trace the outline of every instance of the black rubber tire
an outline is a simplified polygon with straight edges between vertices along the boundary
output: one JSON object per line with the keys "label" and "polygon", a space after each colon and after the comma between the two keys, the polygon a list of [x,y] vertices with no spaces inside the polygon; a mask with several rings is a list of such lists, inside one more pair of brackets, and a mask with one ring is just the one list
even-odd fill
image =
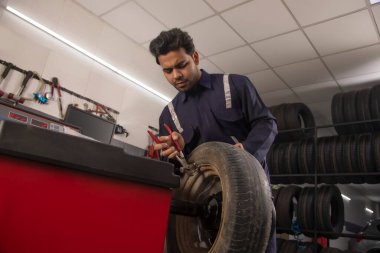
{"label": "black rubber tire", "polygon": [[325,248],[321,250],[320,253],[341,253],[343,252],[339,249],[335,248]]}
{"label": "black rubber tire", "polygon": [[[336,233],[341,233],[343,229],[344,225],[344,206],[343,201],[340,190],[334,185],[325,185],[318,188],[317,201],[317,229],[324,231]],[[338,237],[327,234],[329,235],[324,236],[331,239],[335,239]]]}
{"label": "black rubber tire", "polygon": [[[326,137],[326,139],[324,149],[324,159],[325,173],[334,173],[334,170],[332,162],[332,156],[335,155],[334,152],[334,148],[335,148],[333,140],[334,140],[334,137]],[[336,176],[329,176],[327,177],[323,177],[325,183],[329,184],[333,184],[337,183]]]}
{"label": "black rubber tire", "polygon": [[276,204],[276,209],[278,214],[277,217],[277,223],[279,227],[284,228],[290,228],[292,223],[293,213],[295,209],[295,207],[293,203],[293,197],[294,199],[295,197],[298,202],[299,193],[301,190],[301,188],[297,186],[291,186],[285,187],[279,192],[278,197]]}
{"label": "black rubber tire", "polygon": [[[333,96],[333,97],[331,105],[331,112],[333,124],[339,124],[344,122],[343,109],[343,93],[338,93]],[[340,126],[336,126],[335,129],[338,134],[346,134],[346,130],[344,127]]]}
{"label": "black rubber tire", "polygon": [[376,132],[372,134],[372,150],[373,158],[375,162],[375,171],[380,172],[380,132]]}
{"label": "black rubber tire", "polygon": [[336,164],[336,169],[335,173],[341,173],[342,175],[338,177],[337,176],[338,183],[343,184],[347,184],[351,182],[351,178],[348,176],[344,176],[343,174],[347,172],[346,169],[344,159],[344,152],[345,140],[345,136],[336,136],[335,156],[333,157],[334,161],[333,163]]}
{"label": "black rubber tire", "polygon": [[272,188],[273,202],[274,206],[276,206],[277,201],[279,193],[283,188],[284,187],[275,187],[277,188]]}
{"label": "black rubber tire", "polygon": [[[279,132],[276,138],[276,142],[287,142],[299,140],[312,137],[314,136],[315,128],[315,122],[314,117],[311,111],[305,104],[301,103],[293,103],[289,104],[282,104],[275,106],[269,108],[272,114],[277,120],[277,125]],[[281,132],[284,130],[294,130],[296,131]],[[312,129],[305,129],[310,128]]]}
{"label": "black rubber tire", "polygon": [[[359,145],[358,159],[360,170],[364,173],[375,172],[374,159],[371,148],[371,135],[369,134],[360,134],[358,138],[358,147]],[[378,183],[377,177],[372,175],[368,175],[363,177],[366,183],[373,184],[374,184]]]}
{"label": "black rubber tire", "polygon": [[[380,85],[378,85],[371,88],[370,95],[371,118],[374,119],[380,119]],[[379,131],[380,129],[380,121],[373,123],[373,128],[375,131]]]}
{"label": "black rubber tire", "polygon": [[[339,145],[337,136],[333,136],[329,137],[330,152],[330,156],[329,160],[330,162],[330,166],[329,171],[332,173],[338,174],[338,163],[336,159],[336,157],[337,157],[342,154],[342,152],[340,144]],[[340,176],[334,176],[334,183],[338,183]]]}
{"label": "black rubber tire", "polygon": [[[296,142],[291,142],[287,144],[285,152],[285,161],[284,161],[286,169],[287,170],[289,174],[300,174],[300,172],[298,168],[298,161],[297,163],[298,155],[298,143]],[[302,184],[304,180],[302,177],[291,177],[291,182],[294,183],[298,184]]]}
{"label": "black rubber tire", "polygon": [[222,209],[220,226],[217,232],[214,243],[210,242],[207,234],[199,218],[170,215],[167,237],[167,248],[169,253],[203,253],[207,252],[214,253],[251,252],[264,253],[267,247],[273,225],[272,225],[274,209],[270,187],[264,171],[259,162],[250,154],[229,144],[217,142],[208,142],[199,146],[190,154],[188,162],[197,164],[200,170],[192,176],[186,173],[181,176],[179,189],[174,191],[173,198],[202,204],[210,195],[218,192],[222,192]]}
{"label": "black rubber tire", "polygon": [[278,238],[276,239],[277,245],[277,252],[281,252],[281,249],[282,245],[287,241],[284,239]]}
{"label": "black rubber tire", "polygon": [[[297,217],[299,224],[300,228],[306,230],[313,230],[314,228],[314,187],[304,187],[300,192],[298,201],[297,210]],[[304,231],[304,235],[309,237],[313,237],[314,235],[313,233],[305,232]]]}
{"label": "black rubber tire", "polygon": [[[357,100],[357,91],[351,91],[343,94],[343,108],[344,122],[349,123],[351,123],[357,121],[357,106],[356,108]],[[360,132],[358,125],[359,124],[349,124],[351,125],[346,125],[345,128],[347,129],[347,133],[353,134],[359,132]]]}
{"label": "black rubber tire", "polygon": [[[290,104],[285,104],[285,111],[284,118],[285,116],[286,129],[302,129],[299,131],[294,131],[287,133],[287,138],[288,136],[289,141],[297,140],[314,137],[315,128],[315,121],[312,113],[306,105],[302,103],[294,103]],[[306,128],[313,128],[311,129],[304,129]]]}
{"label": "black rubber tire", "polygon": [[319,244],[310,242],[306,242],[302,244],[303,248],[299,248],[297,252],[298,253],[319,253],[321,249],[321,246]]}
{"label": "black rubber tire", "polygon": [[[300,171],[300,173],[305,174],[310,174],[314,173],[315,165],[315,154],[314,139],[308,139],[300,142],[298,148],[298,167]],[[314,177],[304,177],[305,183],[314,183]]]}
{"label": "black rubber tire", "polygon": [[288,240],[284,242],[281,248],[281,251],[278,252],[282,253],[297,253],[296,250],[296,246],[297,246],[295,241],[293,240]]}
{"label": "black rubber tire", "polygon": [[[317,172],[323,174],[328,172],[326,172],[325,159],[325,148],[327,139],[326,137],[322,137],[317,139],[318,143],[317,148],[318,146],[318,168]],[[324,178],[321,179],[324,180]]]}
{"label": "black rubber tire", "polygon": [[[356,114],[357,112],[356,119],[359,121],[371,120],[370,103],[370,89],[362,89],[364,90],[359,90],[357,94],[357,109]],[[370,123],[364,123],[357,125],[357,126],[361,133],[365,132],[369,132],[373,131],[372,124]]]}

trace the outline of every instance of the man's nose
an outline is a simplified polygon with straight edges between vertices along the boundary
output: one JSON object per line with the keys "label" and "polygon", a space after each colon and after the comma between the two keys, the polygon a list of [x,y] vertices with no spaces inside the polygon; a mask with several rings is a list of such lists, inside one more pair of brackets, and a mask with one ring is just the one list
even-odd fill
{"label": "man's nose", "polygon": [[180,70],[174,69],[173,71],[173,75],[175,79],[178,79],[182,77],[182,74]]}

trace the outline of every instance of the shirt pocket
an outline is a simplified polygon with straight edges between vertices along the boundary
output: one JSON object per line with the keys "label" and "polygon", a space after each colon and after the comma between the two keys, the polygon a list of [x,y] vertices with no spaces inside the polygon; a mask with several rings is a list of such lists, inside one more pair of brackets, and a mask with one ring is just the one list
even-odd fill
{"label": "shirt pocket", "polygon": [[246,134],[246,128],[245,119],[243,114],[240,110],[232,109],[224,109],[220,110],[214,110],[213,112],[215,117],[218,124],[221,128],[221,131],[225,134],[223,135],[234,136],[238,138],[241,139],[244,137],[242,136]]}
{"label": "shirt pocket", "polygon": [[192,140],[194,136],[194,132],[193,128],[189,127],[190,128],[183,129],[185,130],[181,133],[184,139],[185,144],[189,144]]}
{"label": "shirt pocket", "polygon": [[223,109],[221,110],[213,110],[213,113],[216,118],[219,122],[232,123],[240,121],[244,119],[243,113],[239,110],[233,109]]}

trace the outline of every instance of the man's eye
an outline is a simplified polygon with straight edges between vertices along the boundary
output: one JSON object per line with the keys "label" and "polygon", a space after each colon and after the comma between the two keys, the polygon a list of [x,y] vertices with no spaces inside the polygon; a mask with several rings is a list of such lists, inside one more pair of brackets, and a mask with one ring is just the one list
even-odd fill
{"label": "man's eye", "polygon": [[164,69],[163,71],[166,73],[170,74],[172,71],[172,69]]}
{"label": "man's eye", "polygon": [[182,69],[186,67],[188,63],[185,63],[178,65],[177,68]]}

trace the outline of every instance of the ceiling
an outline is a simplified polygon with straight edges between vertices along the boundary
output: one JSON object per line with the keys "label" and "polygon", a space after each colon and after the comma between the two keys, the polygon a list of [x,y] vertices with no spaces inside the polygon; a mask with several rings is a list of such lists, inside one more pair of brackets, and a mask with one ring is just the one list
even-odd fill
{"label": "ceiling", "polygon": [[379,41],[380,5],[372,5],[366,0],[252,0],[248,1],[240,0],[132,0],[75,0],[81,5],[121,32],[133,41],[148,50],[149,42],[163,30],[178,27],[189,32],[194,39],[196,47],[201,54],[201,67],[211,73],[232,73],[245,74],[251,79],[261,95],[265,103],[269,106],[286,102],[305,102],[313,112],[317,122],[323,124],[331,122],[330,103],[332,96],[337,92],[371,86],[380,79],[380,45]]}

